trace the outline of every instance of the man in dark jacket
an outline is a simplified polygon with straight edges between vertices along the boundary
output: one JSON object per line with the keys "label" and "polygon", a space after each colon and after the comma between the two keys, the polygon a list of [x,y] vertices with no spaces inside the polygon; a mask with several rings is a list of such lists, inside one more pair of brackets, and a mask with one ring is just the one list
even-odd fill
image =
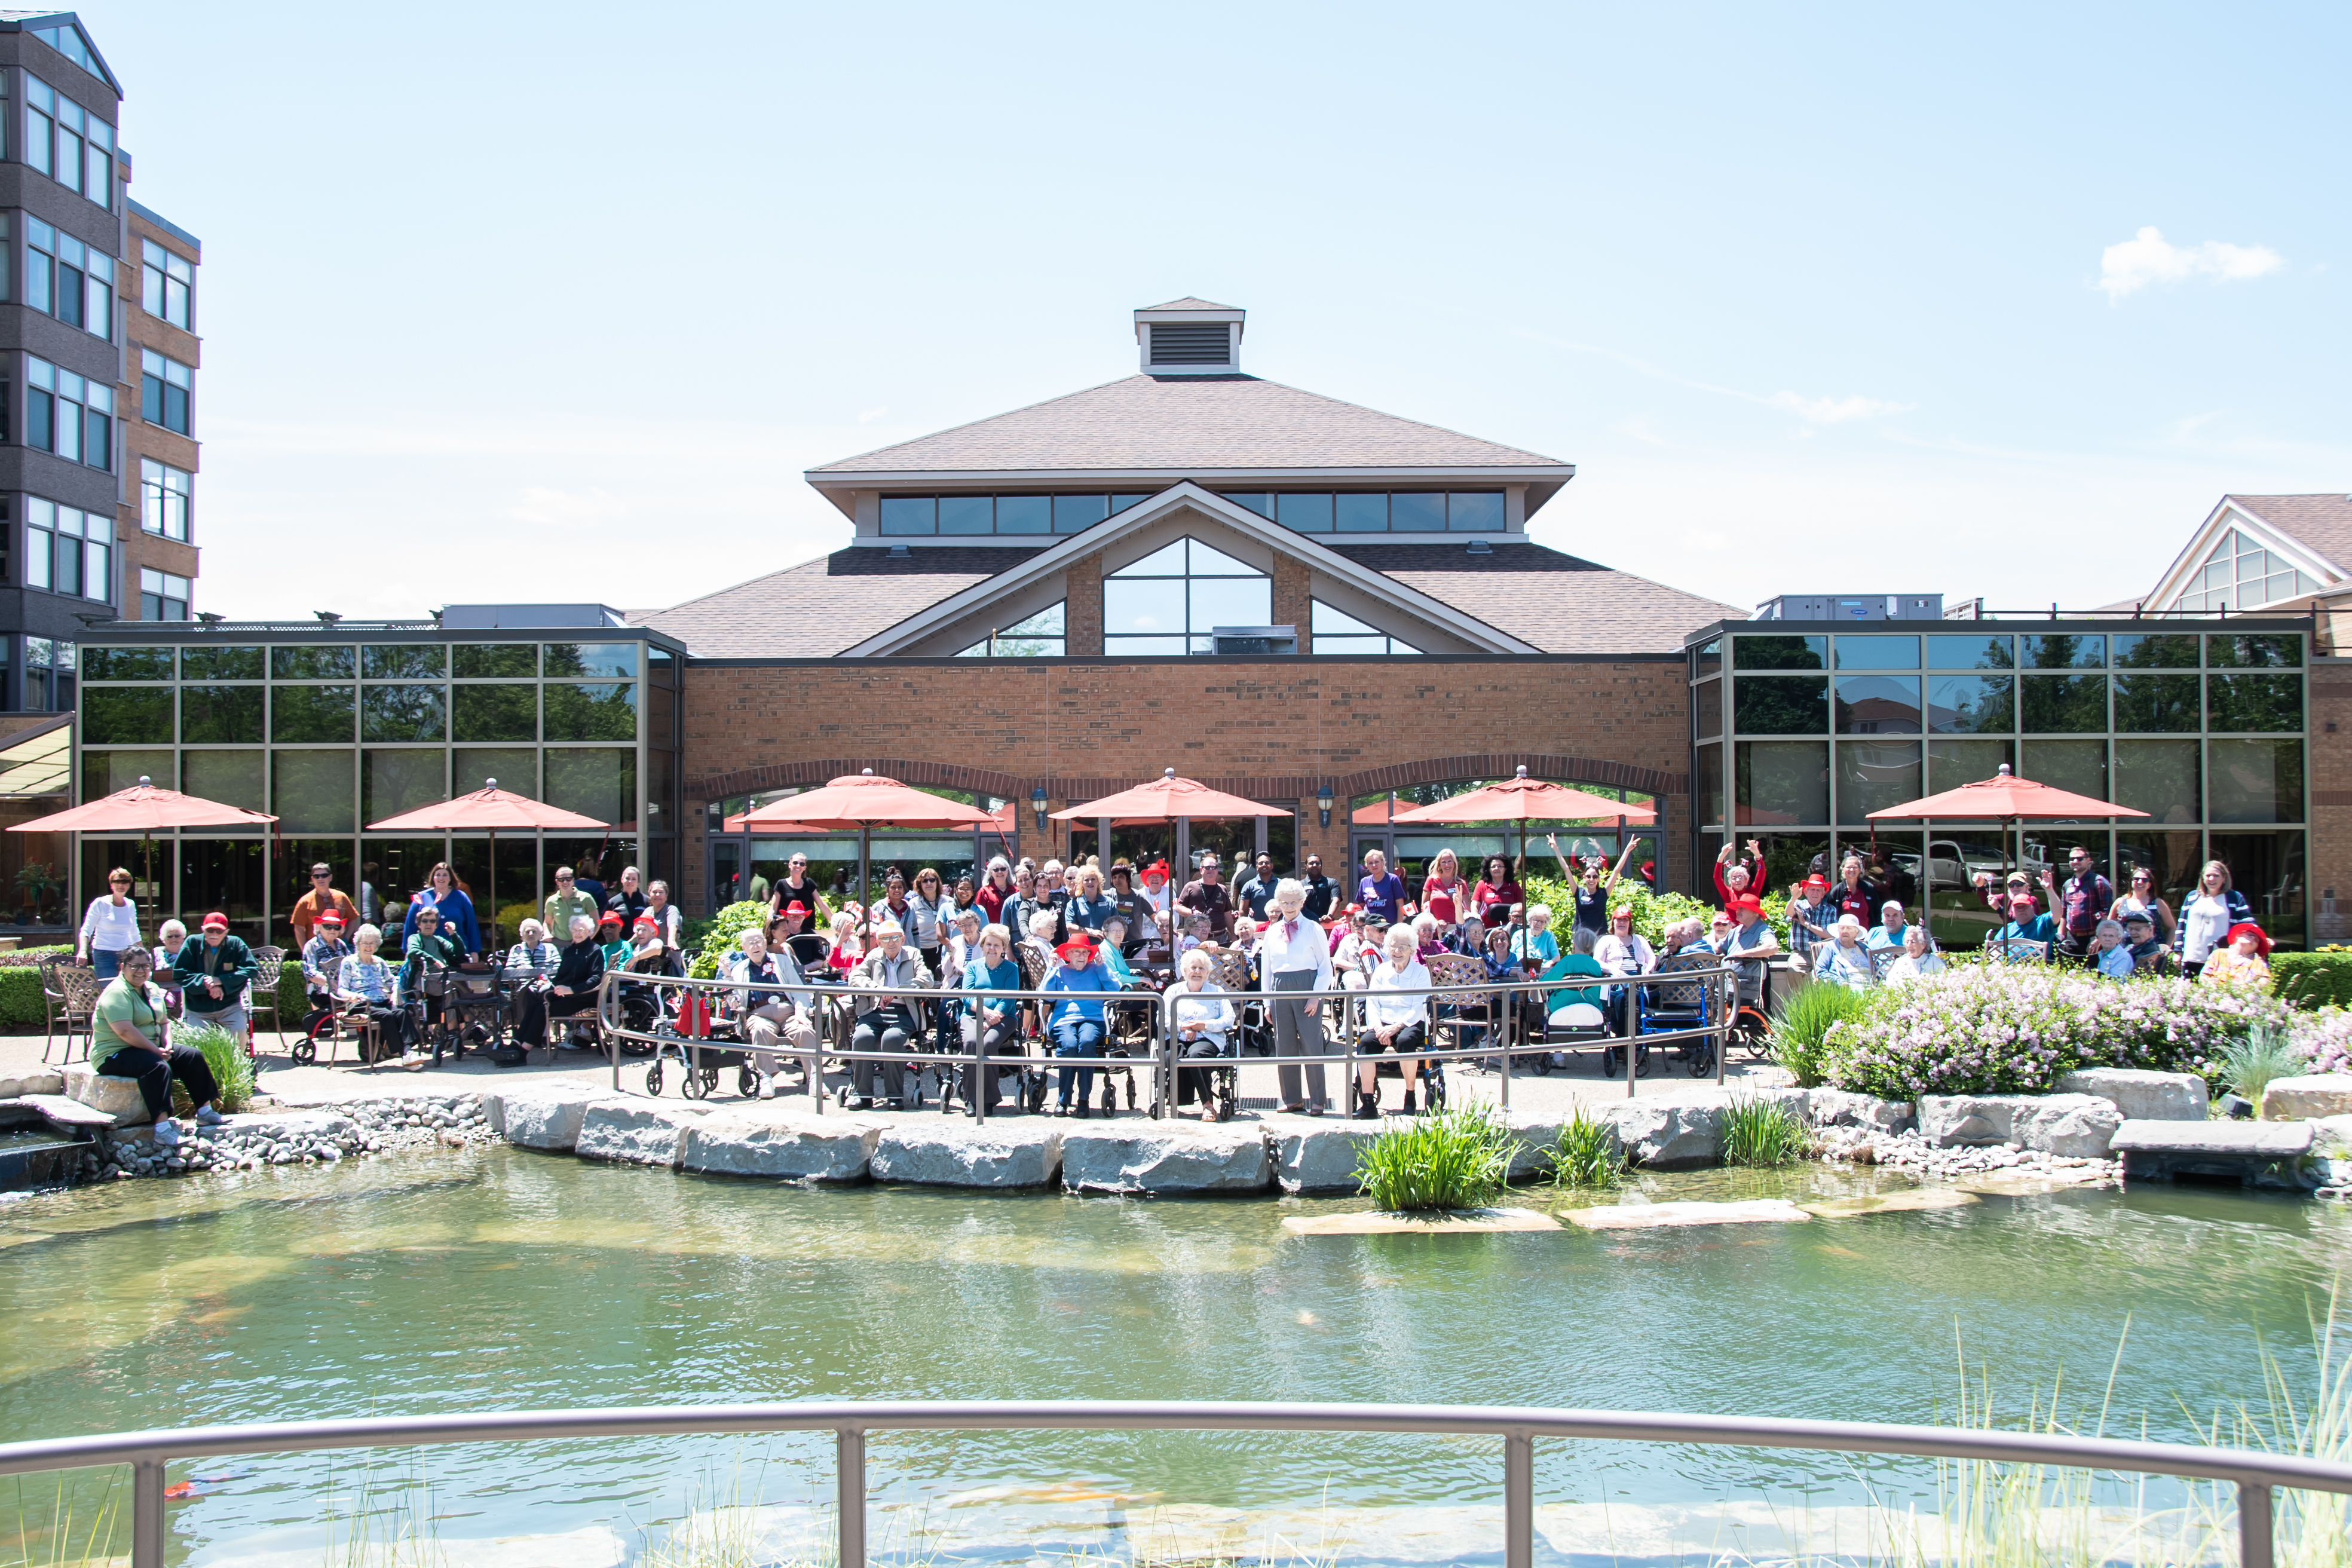
{"label": "man in dark jacket", "polygon": [[229,933],[227,917],[216,910],[204,917],[201,942],[184,943],[173,963],[173,983],[181,989],[184,1012],[195,1022],[216,1025],[242,1042],[249,1028],[245,995],[258,969],[247,943]]}
{"label": "man in dark jacket", "polygon": [[596,926],[583,915],[572,919],[569,942],[562,949],[555,970],[541,985],[536,983],[522,994],[518,1005],[516,1037],[527,1047],[545,1046],[549,1018],[566,1019],[594,1007],[605,970],[604,953],[596,940]]}
{"label": "man in dark jacket", "polygon": [[2043,888],[2053,892],[2053,910],[2060,922],[2060,951],[2071,961],[2088,963],[2092,942],[2099,921],[2105,918],[2117,899],[2111,882],[2096,870],[2091,853],[2080,845],[2069,847],[2070,875],[2063,884],[2053,889],[2051,873],[2043,872]]}

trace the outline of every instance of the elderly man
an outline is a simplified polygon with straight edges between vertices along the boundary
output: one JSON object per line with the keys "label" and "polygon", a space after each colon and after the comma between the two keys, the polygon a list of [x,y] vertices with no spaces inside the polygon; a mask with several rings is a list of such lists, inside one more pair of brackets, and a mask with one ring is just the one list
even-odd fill
{"label": "elderly man", "polygon": [[227,918],[217,910],[204,917],[201,941],[184,943],[173,965],[174,978],[182,992],[184,1008],[192,1022],[215,1024],[242,1042],[247,1032],[245,995],[258,969],[245,942],[229,934]]}
{"label": "elderly man", "polygon": [[[903,927],[887,919],[872,928],[873,947],[849,973],[857,1018],[851,1039],[852,1051],[904,1053],[923,1034],[915,1002],[898,993],[932,988],[934,978],[919,955],[908,949]],[[902,1109],[913,1109],[906,1091],[907,1068],[899,1063],[859,1059],[852,1066],[856,1096],[852,1109],[873,1110],[876,1069],[881,1068],[885,1095]]]}
{"label": "elderly man", "polygon": [[730,1009],[743,1020],[751,1045],[754,1070],[760,1080],[758,1098],[775,1099],[782,1077],[775,1048],[780,1037],[791,1050],[805,1058],[814,1054],[817,1038],[813,1022],[814,1001],[798,964],[789,951],[770,952],[763,931],[747,928],[739,937],[740,952],[725,961],[720,978],[740,988],[729,994]]}
{"label": "elderly man", "polygon": [[[1738,963],[1738,994],[1740,1004],[1762,1007],[1768,1002],[1769,958],[1780,952],[1776,934],[1762,916],[1759,900],[1748,894],[1733,900],[1730,909],[1737,924],[1725,948],[1726,956]],[[1900,907],[1890,903],[1889,908],[1900,918]]]}
{"label": "elderly man", "polygon": [[[2158,960],[2167,951],[2158,938],[2154,915],[2146,909],[2128,912],[2123,919],[2126,950],[2134,960],[2136,969],[2143,963]],[[2150,967],[2160,968],[2160,963],[2150,963]]]}
{"label": "elderly man", "polygon": [[96,1002],[90,1057],[93,1070],[100,1075],[136,1080],[150,1117],[157,1124],[156,1142],[175,1144],[178,1129],[167,1121],[171,1082],[176,1079],[186,1087],[199,1125],[210,1126],[223,1120],[213,1103],[219,1093],[204,1056],[194,1049],[170,1045],[166,1005],[161,991],[151,984],[152,959],[143,948],[124,949],[117,976],[106,986]]}
{"label": "elderly man", "polygon": [[[1320,1052],[1324,1043],[1319,1001],[1303,994],[1335,988],[1331,954],[1320,927],[1303,914],[1307,890],[1303,883],[1291,878],[1276,882],[1270,901],[1271,919],[1257,939],[1256,951],[1262,985],[1270,993],[1276,1058],[1295,1058]],[[1286,1062],[1279,1069],[1282,1110],[1321,1116],[1327,1105],[1323,1063],[1306,1063],[1305,1094],[1302,1098],[1299,1066]]]}
{"label": "elderly man", "polygon": [[310,1007],[302,1026],[305,1034],[332,1008],[332,994],[342,959],[352,954],[353,948],[343,940],[344,923],[342,916],[331,908],[318,915],[311,929],[316,932],[303,944],[300,953],[300,967]]}
{"label": "elderly man", "polygon": [[542,903],[543,930],[567,932],[575,915],[587,917],[593,928],[600,910],[596,900],[577,887],[575,871],[571,866],[558,865],[553,873],[554,890]]}

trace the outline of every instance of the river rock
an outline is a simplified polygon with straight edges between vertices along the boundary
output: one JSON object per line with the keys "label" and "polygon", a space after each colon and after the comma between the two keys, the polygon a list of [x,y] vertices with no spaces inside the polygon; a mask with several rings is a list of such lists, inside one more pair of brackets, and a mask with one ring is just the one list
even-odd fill
{"label": "river rock", "polygon": [[2111,1068],[2079,1069],[2063,1075],[2057,1086],[2063,1093],[2095,1095],[2112,1101],[2125,1120],[2167,1120],[2203,1121],[2209,1115],[2209,1091],[2205,1081],[2198,1075]]}
{"label": "river rock", "polygon": [[64,1096],[64,1074],[60,1070],[29,1068],[10,1073],[0,1073],[0,1100],[15,1099],[26,1096]]}
{"label": "river rock", "polygon": [[2013,1125],[2026,1147],[2056,1155],[2096,1159],[2107,1158],[2113,1136],[2126,1119],[2111,1100],[2100,1095],[2059,1094],[2042,1097],[2032,1115]]}
{"label": "river rock", "polygon": [[850,1116],[789,1113],[777,1120],[754,1120],[747,1116],[718,1114],[687,1126],[679,1152],[680,1168],[712,1174],[838,1183],[860,1181],[867,1176],[870,1158],[883,1131],[880,1122]]}
{"label": "river rock", "polygon": [[1281,1191],[1295,1194],[1357,1192],[1360,1188],[1356,1170],[1360,1147],[1380,1133],[1381,1122],[1281,1116],[1263,1122]]}
{"label": "river rock", "polygon": [[1688,1096],[1659,1097],[1610,1102],[1591,1108],[1615,1129],[1621,1149],[1636,1163],[1660,1170],[1701,1168],[1719,1163],[1721,1149],[1721,1116],[1727,1096],[1723,1091],[1707,1090]]}
{"label": "river rock", "polygon": [[2266,1088],[2261,1100],[2260,1117],[2267,1121],[2310,1120],[2352,1114],[2352,1074],[2303,1075],[2272,1081]]}
{"label": "river rock", "polygon": [[698,1112],[646,1100],[613,1100],[591,1101],[583,1115],[573,1152],[584,1158],[671,1168],[678,1163],[681,1142],[688,1127],[700,1120]]}
{"label": "river rock", "polygon": [[1264,1191],[1273,1183],[1273,1163],[1265,1138],[1256,1123],[1184,1122],[1166,1121],[1119,1121],[1066,1129],[1061,1138],[1061,1181],[1069,1191],[1114,1194],[1245,1193]]}
{"label": "river rock", "polygon": [[117,1125],[125,1126],[147,1123],[152,1120],[146,1111],[144,1099],[135,1080],[99,1074],[85,1063],[67,1065],[61,1074],[66,1097],[114,1117]]}
{"label": "river rock", "polygon": [[485,1096],[491,1129],[515,1146],[558,1152],[572,1152],[578,1142],[590,1096],[563,1094],[551,1091],[518,1092]]}
{"label": "river rock", "polygon": [[1885,1100],[1870,1095],[1828,1088],[1819,1088],[1810,1091],[1809,1108],[1811,1122],[1818,1127],[1847,1126],[1863,1128],[1895,1135],[1916,1124],[1916,1111],[1912,1102]]}
{"label": "river rock", "polygon": [[1807,1222],[1811,1217],[1794,1203],[1780,1199],[1757,1199],[1730,1202],[1703,1202],[1696,1201],[1603,1205],[1569,1211],[1564,1217],[1578,1227],[1591,1230],[1611,1230],[1681,1227],[1718,1224]]}
{"label": "river rock", "polygon": [[1282,1229],[1293,1236],[1405,1234],[1464,1234],[1509,1232],[1556,1231],[1561,1228],[1559,1220],[1527,1208],[1503,1207],[1410,1214],[1379,1211],[1284,1217]]}
{"label": "river rock", "polygon": [[886,1123],[869,1155],[869,1171],[874,1180],[925,1185],[1008,1188],[1042,1186],[1054,1183],[1061,1167],[1061,1129],[1055,1123],[1037,1119],[1023,1119],[1018,1122],[993,1121],[976,1128],[960,1119],[921,1116],[895,1118]]}

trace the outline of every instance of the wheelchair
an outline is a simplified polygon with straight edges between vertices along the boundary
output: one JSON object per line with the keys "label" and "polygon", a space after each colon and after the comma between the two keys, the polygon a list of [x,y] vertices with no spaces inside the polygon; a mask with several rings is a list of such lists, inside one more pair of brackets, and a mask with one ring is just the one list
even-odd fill
{"label": "wheelchair", "polygon": [[[1720,977],[1710,975],[1677,981],[1671,977],[1678,973],[1720,967],[1722,957],[1711,952],[1676,954],[1664,960],[1638,993],[1635,1073],[1645,1077],[1650,1069],[1647,1049],[1641,1045],[1640,1036],[1717,1027],[1723,1019],[1726,1004]],[[1681,1040],[1670,1048],[1692,1078],[1705,1077],[1716,1068],[1717,1042],[1711,1034]],[[1604,1054],[1604,1076],[1616,1077]]]}
{"label": "wheelchair", "polygon": [[488,964],[460,965],[447,972],[442,1001],[442,1027],[435,1041],[435,1063],[438,1066],[445,1043],[454,1058],[460,1060],[467,1050],[486,1055],[500,1045],[509,1013],[509,999],[499,971]]}

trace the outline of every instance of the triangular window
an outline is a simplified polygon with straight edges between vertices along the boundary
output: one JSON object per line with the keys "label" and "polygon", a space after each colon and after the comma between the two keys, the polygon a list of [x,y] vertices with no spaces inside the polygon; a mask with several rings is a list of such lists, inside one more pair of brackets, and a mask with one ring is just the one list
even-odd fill
{"label": "triangular window", "polygon": [[2324,586],[2318,580],[2295,569],[2290,562],[2263,547],[2242,530],[2233,528],[2226,531],[2186,580],[2182,593],[2168,608],[2192,613],[2251,609],[2310,595]]}
{"label": "triangular window", "polygon": [[1314,600],[1311,607],[1312,654],[1328,656],[1380,657],[1418,655],[1423,650],[1400,638],[1389,635],[1319,600]]}

